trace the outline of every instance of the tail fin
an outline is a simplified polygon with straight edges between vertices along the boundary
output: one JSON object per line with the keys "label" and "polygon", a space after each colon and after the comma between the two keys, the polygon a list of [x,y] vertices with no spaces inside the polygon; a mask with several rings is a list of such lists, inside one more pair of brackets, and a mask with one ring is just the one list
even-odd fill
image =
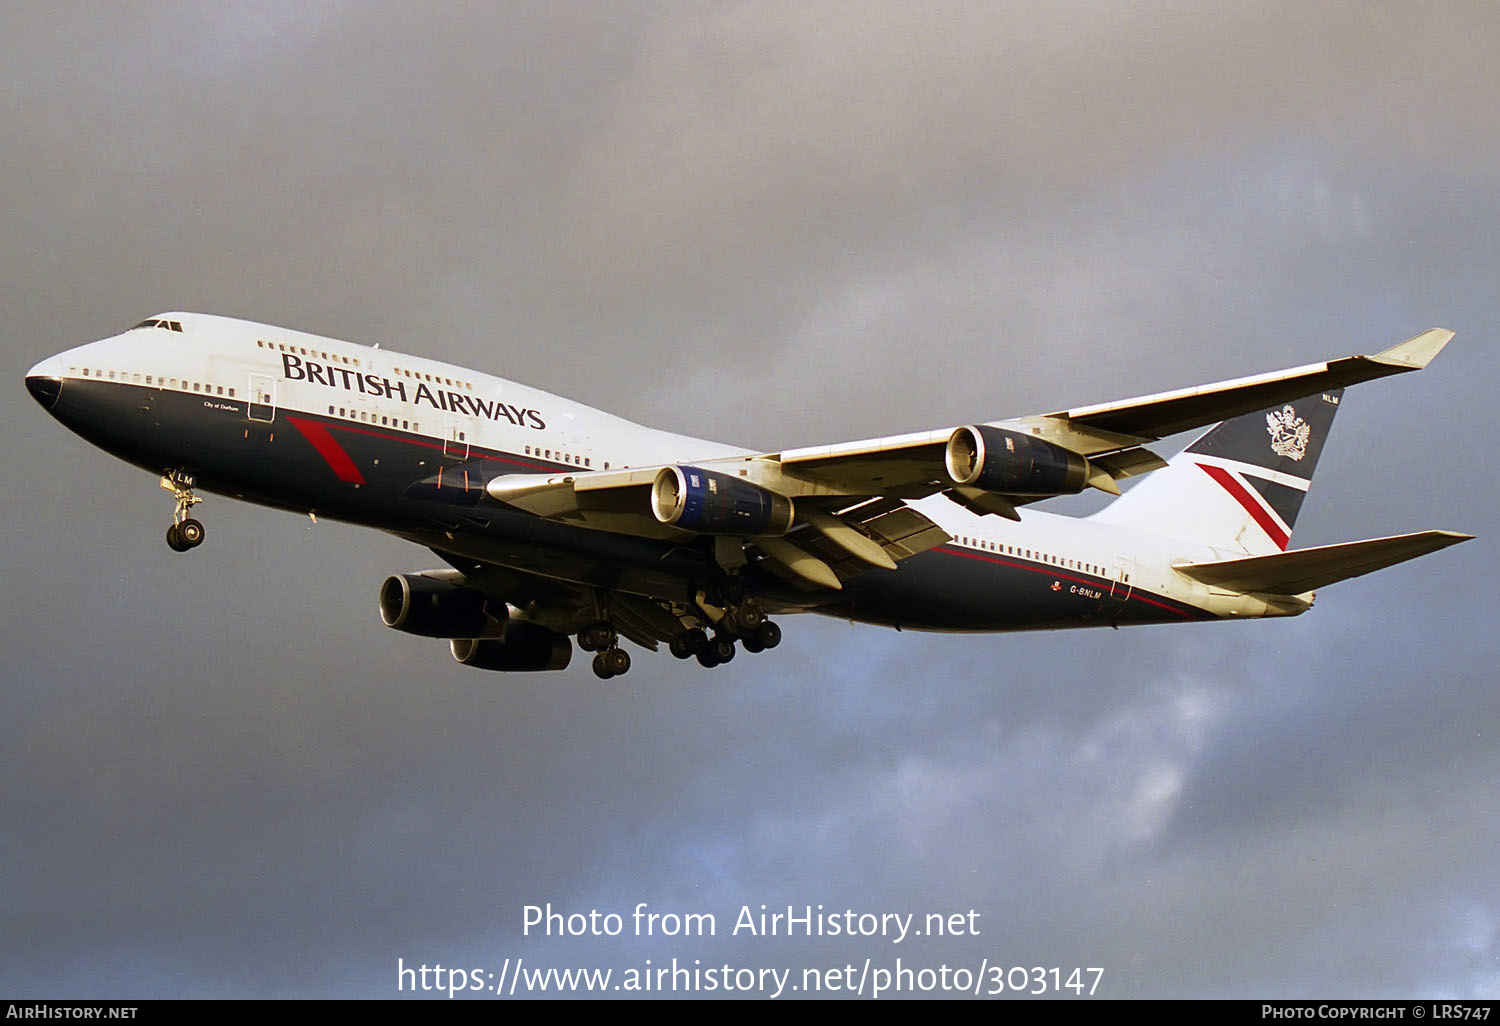
{"label": "tail fin", "polygon": [[1095,515],[1095,519],[1256,556],[1285,550],[1342,396],[1341,388],[1224,421],[1211,429],[1105,509]]}

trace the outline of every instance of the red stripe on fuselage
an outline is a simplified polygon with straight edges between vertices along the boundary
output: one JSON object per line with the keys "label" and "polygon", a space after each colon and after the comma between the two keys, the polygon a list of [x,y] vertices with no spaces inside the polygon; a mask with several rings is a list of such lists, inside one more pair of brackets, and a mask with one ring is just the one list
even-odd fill
{"label": "red stripe on fuselage", "polygon": [[1116,588],[1129,588],[1129,593],[1123,601],[1138,601],[1190,619],[1205,615],[1200,611],[1190,607],[1184,609],[1146,596],[1133,586],[1103,578],[1088,578],[1072,575],[1049,565],[1032,565],[945,546],[939,547],[936,551],[962,558],[995,564],[1035,573],[1050,577],[1077,582],[1097,590],[1107,587],[1113,592]]}
{"label": "red stripe on fuselage", "polygon": [[287,420],[302,434],[325,460],[340,480],[354,484],[364,484],[365,480],[349,455],[333,438],[327,429],[320,423],[295,417],[288,416]]}
{"label": "red stripe on fuselage", "polygon": [[[334,431],[345,432],[445,452],[447,447],[440,442],[427,441],[404,433],[399,434],[349,423],[336,419],[327,419],[318,414],[319,420],[295,418],[288,414],[286,418],[306,434],[302,425],[319,428],[329,436],[329,440],[342,454],[343,450],[331,436]],[[579,469],[566,464],[543,464],[495,454],[489,451],[481,451],[478,446],[471,446],[468,459],[502,463],[535,471],[549,472],[559,470]]]}
{"label": "red stripe on fuselage", "polygon": [[[369,436],[445,452],[446,448],[442,443],[427,441],[404,434],[396,434],[386,431],[374,430],[354,424],[347,424],[336,419],[329,422],[328,429]],[[558,470],[576,469],[587,473],[585,468],[572,467],[565,464],[545,464],[530,462],[504,456],[499,456],[486,451],[480,451],[477,445],[471,445],[468,460],[484,460],[494,462],[499,462],[532,470],[547,472]]]}
{"label": "red stripe on fuselage", "polygon": [[1229,472],[1221,467],[1199,463],[1197,465],[1229,492],[1264,530],[1279,549],[1285,550],[1289,541],[1289,535],[1273,517],[1269,511]]}

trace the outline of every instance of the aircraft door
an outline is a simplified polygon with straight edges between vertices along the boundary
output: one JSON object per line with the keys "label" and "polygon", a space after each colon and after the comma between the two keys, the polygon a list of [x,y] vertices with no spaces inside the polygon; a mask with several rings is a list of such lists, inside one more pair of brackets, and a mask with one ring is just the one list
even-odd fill
{"label": "aircraft door", "polygon": [[1115,558],[1109,593],[1110,597],[1122,602],[1128,600],[1134,587],[1132,580],[1132,572],[1134,560],[1121,556]]}
{"label": "aircraft door", "polygon": [[250,374],[248,416],[250,420],[269,423],[274,420],[276,404],[275,395],[275,380],[272,376],[263,374]]}
{"label": "aircraft door", "polygon": [[444,442],[443,452],[445,457],[460,461],[468,459],[469,449],[469,443],[467,436],[470,427],[465,418],[457,417],[451,414],[446,414],[444,419],[445,423]]}

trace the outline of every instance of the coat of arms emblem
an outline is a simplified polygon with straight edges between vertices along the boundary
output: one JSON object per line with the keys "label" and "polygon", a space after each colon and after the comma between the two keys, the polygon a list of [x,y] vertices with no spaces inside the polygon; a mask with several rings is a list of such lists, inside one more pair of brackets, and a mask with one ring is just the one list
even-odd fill
{"label": "coat of arms emblem", "polygon": [[1271,439],[1271,450],[1278,455],[1299,461],[1304,457],[1310,438],[1310,427],[1302,418],[1298,417],[1292,405],[1286,405],[1279,411],[1274,411],[1266,415],[1267,429]]}

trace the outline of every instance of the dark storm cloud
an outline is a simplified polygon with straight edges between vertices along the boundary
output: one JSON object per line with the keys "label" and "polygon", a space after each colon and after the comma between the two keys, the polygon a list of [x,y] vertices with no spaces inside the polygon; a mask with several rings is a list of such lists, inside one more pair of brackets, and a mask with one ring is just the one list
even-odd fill
{"label": "dark storm cloud", "polygon": [[[0,783],[4,990],[51,994],[388,994],[397,958],[483,966],[510,956],[621,965],[672,955],[803,966],[865,957],[1104,965],[1109,994],[1494,994],[1500,956],[1495,899],[1494,589],[1470,570],[1492,564],[1497,493],[1482,425],[1493,404],[1496,240],[1495,18],[1484,8],[1257,4],[1166,10],[1127,4],[1013,9],[866,4],[853,14],[835,5],[352,7],[18,7],[0,24],[0,227],[10,448]],[[1464,548],[1333,588],[1299,621],[990,638],[925,637],[797,619],[777,653],[705,673],[657,656],[604,688],[582,666],[545,679],[489,678],[377,623],[372,600],[381,577],[434,559],[394,540],[209,498],[209,545],[179,561],[161,546],[170,506],[150,480],[71,437],[22,394],[18,378],[39,358],[164,308],[206,309],[441,356],[684,432],[772,448],[1037,412],[1381,348],[1438,323],[1460,336],[1424,374],[1350,392],[1297,529],[1299,546],[1436,526],[1480,534]],[[920,945],[838,941],[537,941],[519,936],[524,903],[713,912],[726,927],[741,904],[983,913],[981,937]]]}

